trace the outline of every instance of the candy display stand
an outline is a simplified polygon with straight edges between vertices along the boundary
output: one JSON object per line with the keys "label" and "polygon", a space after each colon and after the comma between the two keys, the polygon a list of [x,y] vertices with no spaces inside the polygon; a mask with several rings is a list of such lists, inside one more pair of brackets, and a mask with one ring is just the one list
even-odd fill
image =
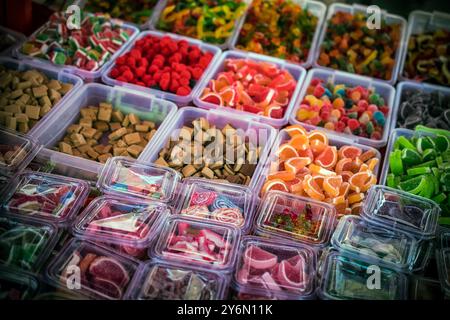
{"label": "candy display stand", "polygon": [[[311,42],[311,45],[307,59],[299,65],[307,69],[312,66],[315,52],[317,47],[321,29],[324,21],[325,15],[327,8],[323,3],[317,1],[309,0],[294,0],[290,2],[300,6],[303,10],[307,10],[317,17],[317,25],[315,29],[313,38]],[[248,14],[248,9],[244,17],[243,22],[239,29],[234,33],[229,46],[230,50],[242,50],[236,47],[239,40],[240,32]]]}
{"label": "candy display stand", "polygon": [[83,81],[78,76],[70,74],[52,65],[45,65],[37,61],[25,60],[16,60],[5,57],[0,57],[0,64],[6,68],[23,72],[29,70],[35,69],[43,73],[51,79],[55,79],[64,83],[69,83],[73,85],[72,89],[66,94],[56,103],[46,115],[41,118],[38,122],[27,134],[32,137],[35,137],[36,132],[40,130],[39,128],[44,126],[51,114],[57,112],[80,88],[83,84]]}
{"label": "candy display stand", "polygon": [[[289,115],[289,124],[300,124],[309,130],[319,129],[337,136],[341,136],[349,140],[353,139],[354,142],[376,148],[380,148],[386,145],[390,135],[391,123],[393,115],[396,110],[394,102],[395,96],[395,89],[390,85],[384,82],[363,76],[355,75],[340,71],[320,69],[313,69],[308,72],[308,74],[296,101],[295,102],[290,114]],[[359,86],[374,90],[374,92],[381,95],[389,109],[389,113],[386,118],[382,138],[379,140],[372,139],[329,130],[325,128],[311,125],[299,121],[296,116],[302,102],[306,95],[307,90],[310,84],[313,79],[318,79],[323,80],[325,84],[329,81],[336,85],[339,84],[343,84],[354,87]]]}
{"label": "candy display stand", "polygon": [[[164,122],[170,123],[177,109],[176,105],[168,101],[161,100],[145,94],[141,92],[119,87],[111,87],[99,84],[87,84],[82,87],[58,112],[54,113],[47,123],[36,134],[37,138],[48,150],[52,158],[56,152],[62,158],[71,158],[80,165],[83,163],[91,168],[96,167],[98,173],[102,166],[100,163],[51,150],[64,136],[69,125],[75,123],[79,117],[80,109],[88,106],[97,104],[106,101],[112,103],[114,108],[120,110],[125,114],[133,113],[139,116],[143,120],[147,120],[155,122],[158,128],[163,127]],[[138,159],[142,159],[145,149],[149,147],[149,142],[141,155]],[[158,129],[153,139],[157,139]]]}
{"label": "candy display stand", "polygon": [[[333,70],[333,69],[319,65],[318,60],[320,53],[322,44],[324,40],[328,26],[328,20],[337,12],[346,12],[354,14],[358,12],[367,13],[367,6],[356,4],[350,5],[339,3],[333,3],[328,9],[326,19],[323,25],[314,56],[313,63],[313,67],[318,68]],[[399,46],[395,54],[395,64],[392,71],[392,75],[391,79],[387,80],[379,80],[389,84],[393,85],[397,82],[398,70],[400,69],[401,59],[403,56],[404,49],[406,51],[405,44],[407,23],[405,19],[397,15],[389,14],[382,10],[382,15],[386,20],[387,24],[401,24],[401,36]]]}
{"label": "candy display stand", "polygon": [[[204,80],[198,80],[189,95],[185,96],[176,95],[176,94],[164,91],[116,80],[110,77],[110,72],[115,66],[115,60],[110,64],[103,74],[102,81],[108,85],[134,89],[134,90],[141,91],[147,94],[151,94],[162,99],[173,101],[175,103],[180,106],[185,106],[190,103],[201,87]],[[116,56],[119,57],[128,52],[132,49],[137,41],[147,36],[151,36],[159,38],[166,36],[168,36],[176,41],[186,40],[190,45],[197,46],[202,51],[211,53],[214,55],[208,66],[203,73],[202,78],[203,79],[210,73],[221,53],[221,51],[218,47],[202,42],[202,41],[174,34],[168,34],[157,31],[145,31],[140,33],[136,39],[128,44],[125,50],[120,55]]]}
{"label": "candy display stand", "polygon": [[[240,51],[228,51],[223,53],[211,71],[204,79],[201,86],[194,97],[194,102],[198,107],[209,110],[210,109],[220,109],[237,117],[243,116],[271,125],[276,128],[279,128],[288,123],[288,117],[294,107],[296,99],[304,80],[306,76],[306,70],[298,65],[279,59],[262,55]],[[202,101],[201,98],[203,91],[212,79],[216,79],[217,75],[224,70],[224,64],[227,59],[245,59],[253,62],[268,63],[275,65],[282,70],[287,70],[297,82],[296,86],[285,110],[283,118],[277,119],[244,111],[237,110],[230,107],[224,107],[208,102]]]}

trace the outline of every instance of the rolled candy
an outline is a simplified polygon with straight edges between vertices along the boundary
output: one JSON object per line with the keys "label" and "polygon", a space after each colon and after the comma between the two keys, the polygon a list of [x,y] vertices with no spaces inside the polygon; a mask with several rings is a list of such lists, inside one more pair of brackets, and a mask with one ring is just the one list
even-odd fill
{"label": "rolled candy", "polygon": [[181,213],[181,214],[186,215],[197,217],[208,217],[210,214],[210,212],[206,206],[202,205],[194,205],[182,210]]}
{"label": "rolled candy", "polygon": [[216,220],[220,222],[229,223],[239,226],[240,226],[244,223],[244,219],[240,209],[236,208],[219,208],[221,209],[217,209],[211,213],[211,216]]}
{"label": "rolled candy", "polygon": [[211,205],[215,201],[217,197],[217,193],[216,193],[212,191],[207,191],[205,192],[194,192],[194,193],[191,198],[190,204],[191,206],[195,205],[202,206],[207,206]]}
{"label": "rolled candy", "polygon": [[223,196],[220,196],[215,199],[215,201],[209,207],[210,210],[213,211],[223,208],[235,208],[239,209],[241,208],[234,203],[227,197]]}

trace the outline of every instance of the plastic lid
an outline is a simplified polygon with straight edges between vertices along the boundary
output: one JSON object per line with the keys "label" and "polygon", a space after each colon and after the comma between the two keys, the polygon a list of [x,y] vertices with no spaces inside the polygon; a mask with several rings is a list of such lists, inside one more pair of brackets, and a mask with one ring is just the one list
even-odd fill
{"label": "plastic lid", "polygon": [[14,271],[4,267],[0,266],[0,301],[11,300],[27,300],[33,298],[36,293],[38,289],[38,283],[37,279],[30,274],[22,272]]}
{"label": "plastic lid", "polygon": [[245,286],[252,289],[256,293],[263,293],[263,295],[269,295],[265,292],[271,292],[276,297],[281,300],[288,299],[291,294],[295,295],[298,298],[305,298],[314,294],[315,255],[312,249],[302,245],[296,246],[288,245],[253,236],[249,236],[244,238],[240,246],[239,259],[233,280],[240,286]]}
{"label": "plastic lid", "polygon": [[159,166],[154,164],[141,162],[136,160],[124,157],[113,157],[108,160],[103,169],[100,175],[97,185],[100,190],[107,194],[115,194],[138,198],[146,200],[157,200],[163,202],[167,202],[171,201],[173,195],[178,182],[180,179],[180,175],[175,170]]}
{"label": "plastic lid", "polygon": [[440,282],[437,280],[420,276],[411,276],[409,280],[409,298],[413,300],[442,300],[442,292]]}
{"label": "plastic lid", "polygon": [[129,288],[133,277],[139,265],[137,261],[125,257],[116,253],[111,250],[104,247],[97,246],[91,243],[73,239],[65,247],[57,258],[51,262],[47,270],[47,276],[53,285],[60,286],[65,290],[93,298],[112,299],[110,300],[122,299]]}
{"label": "plastic lid", "polygon": [[74,234],[83,239],[92,240],[141,248],[148,245],[154,238],[160,229],[162,221],[167,217],[170,211],[164,204],[155,202],[153,203],[127,199],[119,199],[108,196],[103,196],[94,199],[77,219],[74,224],[72,229]]}
{"label": "plastic lid", "polygon": [[441,210],[438,204],[428,199],[399,190],[384,186],[377,185],[372,187],[369,191],[366,199],[364,202],[362,214],[363,218],[388,227],[393,227],[407,231],[417,236],[430,237],[434,237],[435,235]]}
{"label": "plastic lid", "polygon": [[183,183],[180,197],[178,201],[177,210],[180,214],[201,219],[212,220],[226,224],[230,224],[243,229],[249,226],[252,220],[253,206],[253,198],[251,190],[246,187],[205,180],[206,179],[186,178]]}
{"label": "plastic lid", "polygon": [[57,229],[54,225],[32,219],[21,218],[3,214],[0,218],[0,264],[12,268],[19,268],[28,271],[37,271],[50,254],[57,240]]}
{"label": "plastic lid", "polygon": [[200,268],[217,269],[223,270],[232,268],[235,261],[237,248],[240,237],[240,231],[235,227],[209,222],[206,223],[198,220],[188,218],[176,217],[171,217],[167,221],[155,248],[155,254],[160,259],[171,261],[176,261],[196,266]]}
{"label": "plastic lid", "polygon": [[42,147],[32,138],[26,135],[16,132],[10,130],[0,126],[0,175],[13,176],[25,168],[37,154]]}
{"label": "plastic lid", "polygon": [[219,300],[223,298],[225,287],[227,284],[225,277],[214,272],[202,270],[198,270],[194,268],[190,269],[185,267],[161,263],[155,263],[153,262],[146,265],[140,279],[136,282],[137,284],[133,299],[146,300]]}
{"label": "plastic lid", "polygon": [[89,184],[82,180],[41,172],[24,172],[15,179],[6,193],[5,201],[5,206],[11,213],[19,215],[32,216],[41,219],[52,221],[58,224],[63,224],[68,222],[78,211],[84,203],[89,193]]}
{"label": "plastic lid", "polygon": [[360,217],[354,216],[346,216],[341,218],[332,237],[331,242],[335,248],[359,259],[365,260],[388,265],[393,268],[405,270],[413,268],[419,249],[419,243],[415,238],[404,232],[397,230],[391,230],[368,223]]}
{"label": "plastic lid", "polygon": [[264,197],[261,204],[258,215],[257,228],[257,233],[272,236],[281,237],[293,241],[297,241],[312,245],[323,246],[327,244],[330,238],[331,232],[334,227],[335,218],[336,214],[333,206],[307,198],[288,194],[283,192],[275,191],[269,191]]}
{"label": "plastic lid", "polygon": [[[407,284],[407,279],[404,274],[382,266],[375,266],[370,263],[353,259],[335,252],[331,251],[324,258],[324,263],[320,281],[319,295],[323,298],[337,300],[344,299],[367,300],[403,300],[407,298],[407,294],[406,290]],[[372,281],[374,272],[379,271],[379,281]]]}

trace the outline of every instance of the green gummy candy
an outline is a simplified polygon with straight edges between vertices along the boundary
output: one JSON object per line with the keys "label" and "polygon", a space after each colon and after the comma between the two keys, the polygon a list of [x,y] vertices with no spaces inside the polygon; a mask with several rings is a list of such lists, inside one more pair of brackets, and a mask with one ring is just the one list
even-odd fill
{"label": "green gummy candy", "polygon": [[448,137],[443,135],[437,135],[435,139],[434,139],[437,150],[441,152],[445,152],[445,151],[449,150],[450,146],[450,141]]}
{"label": "green gummy candy", "polygon": [[411,165],[421,164],[420,163],[422,162],[422,158],[420,154],[415,150],[409,149],[403,149],[401,155],[401,159],[404,164],[412,166]]}
{"label": "green gummy candy", "polygon": [[395,150],[397,151],[392,152],[389,157],[389,163],[391,171],[394,175],[399,175],[403,174],[403,165],[401,157],[401,153],[402,154],[400,150]]}
{"label": "green gummy candy", "polygon": [[425,174],[431,173],[431,168],[429,167],[415,167],[417,168],[413,168],[407,169],[407,173],[409,176],[413,176]]}
{"label": "green gummy candy", "polygon": [[427,182],[425,178],[426,177],[420,176],[405,181],[400,183],[399,184],[400,189],[417,195],[425,186],[426,186]]}
{"label": "green gummy candy", "polygon": [[404,136],[400,136],[397,140],[398,143],[401,147],[409,149],[416,151],[416,147],[405,137]]}

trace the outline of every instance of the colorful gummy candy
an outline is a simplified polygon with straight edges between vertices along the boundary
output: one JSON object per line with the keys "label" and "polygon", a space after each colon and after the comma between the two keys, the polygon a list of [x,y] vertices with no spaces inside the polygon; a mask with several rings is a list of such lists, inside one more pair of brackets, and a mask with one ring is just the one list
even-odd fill
{"label": "colorful gummy candy", "polygon": [[398,110],[397,121],[397,127],[405,128],[413,130],[417,125],[422,124],[430,128],[435,128],[449,130],[450,128],[450,95],[446,95],[441,91],[426,92],[421,90],[406,90],[402,92],[401,103]]}
{"label": "colorful gummy candy", "polygon": [[194,191],[190,197],[188,205],[181,210],[181,214],[191,216],[198,217],[204,219],[209,219],[224,223],[231,224],[240,227],[244,225],[245,221],[243,214],[244,209],[238,204],[234,202],[231,198],[226,196],[226,194],[221,194],[214,191]]}
{"label": "colorful gummy candy", "polygon": [[112,55],[122,47],[133,34],[133,30],[128,28],[124,28],[119,24],[111,23],[109,16],[99,14],[82,17],[81,22],[81,28],[71,30],[67,28],[68,21],[64,14],[60,13],[55,13],[50,17],[50,21],[45,26],[38,34],[23,44],[21,49],[21,53],[34,57],[48,60],[57,65],[70,65],[88,71],[96,71],[109,61]]}
{"label": "colorful gummy candy", "polygon": [[352,87],[348,87],[344,84],[340,84],[324,83],[322,79],[315,78],[311,82],[301,103],[296,115],[296,119],[307,124],[326,128],[326,129],[372,139],[379,140],[382,138],[387,116],[389,112],[389,108],[386,104],[384,98],[374,91],[360,86]]}
{"label": "colorful gummy candy", "polygon": [[441,205],[442,212],[440,222],[448,221],[450,212],[450,131],[444,131],[430,136],[420,134],[420,130],[419,133],[410,138],[400,135],[394,143],[392,151],[389,155],[389,172],[387,176],[386,184],[390,187],[395,188],[430,199]]}
{"label": "colorful gummy candy", "polygon": [[305,256],[301,249],[281,250],[274,246],[266,246],[263,244],[248,244],[242,254],[242,259],[237,269],[236,274],[237,282],[241,285],[250,285],[262,289],[268,289],[277,296],[283,297],[284,292],[297,294],[301,294],[307,290],[308,284],[311,281]]}
{"label": "colorful gummy candy", "polygon": [[318,64],[322,66],[385,80],[390,80],[393,76],[396,52],[399,48],[401,37],[401,30],[402,26],[399,24],[387,24],[385,18],[381,19],[381,25],[380,29],[369,29],[367,26],[367,17],[362,13],[353,14],[346,12],[336,12],[328,22],[328,26],[325,35],[321,48]]}
{"label": "colorful gummy candy", "polygon": [[225,228],[220,228],[213,226],[207,226],[192,222],[181,220],[176,221],[172,221],[173,224],[170,229],[166,243],[162,243],[161,254],[167,259],[173,259],[192,262],[201,264],[212,265],[219,267],[224,267],[229,263],[231,252],[231,248],[233,239]]}
{"label": "colorful gummy candy", "polygon": [[328,138],[324,132],[316,130],[308,132],[299,124],[285,128],[291,139],[280,145],[276,153],[276,159],[272,162],[271,169],[262,189],[263,194],[270,190],[277,190],[291,193],[302,196],[306,196],[319,201],[323,201],[334,205],[339,216],[349,214],[359,214],[365,194],[371,186],[376,184],[377,178],[374,171],[379,162],[375,150],[370,149],[364,152],[357,146],[345,145],[339,148],[329,145]]}
{"label": "colorful gummy candy", "polygon": [[100,0],[88,0],[84,6],[84,10],[91,12],[99,12],[108,13],[111,17],[120,19],[138,24],[142,24],[146,23],[152,14],[153,9],[158,2],[158,0],[135,0],[131,1],[117,0],[110,1]]}
{"label": "colorful gummy candy", "polygon": [[136,41],[134,47],[128,52],[117,59],[114,67],[110,72],[109,76],[119,81],[131,83],[141,86],[169,92],[182,96],[188,96],[196,84],[202,76],[205,70],[209,65],[213,57],[212,52],[204,52],[195,45],[191,45],[185,40],[175,40],[168,36],[158,37],[147,35]]}
{"label": "colorful gummy candy", "polygon": [[200,98],[202,101],[221,106],[227,107],[260,115],[267,117],[279,119],[283,117],[297,84],[297,82],[288,70],[280,69],[277,65],[266,62],[259,62],[247,59],[226,59],[224,63],[224,70],[217,75],[208,85],[204,90]]}
{"label": "colorful gummy candy", "polygon": [[318,18],[308,10],[303,8],[293,0],[254,0],[247,13],[245,21],[238,38],[236,48],[276,57],[298,63],[304,63],[307,59],[312,45],[312,41],[318,22]]}
{"label": "colorful gummy candy", "polygon": [[157,29],[196,38],[210,43],[219,44],[224,44],[232,34],[237,20],[241,17],[247,6],[243,0],[228,1],[230,0],[192,0],[188,1],[176,0],[169,0],[166,6],[163,10],[156,25]]}
{"label": "colorful gummy candy", "polygon": [[87,196],[88,190],[88,184],[81,180],[69,178],[43,173],[25,172],[17,178],[18,183],[17,187],[5,204],[5,207],[13,213],[23,215],[35,215],[41,217],[46,217],[55,220],[63,220],[67,219],[78,210]]}
{"label": "colorful gummy candy", "polygon": [[42,225],[23,223],[4,217],[0,217],[0,261],[2,265],[9,267],[18,267],[22,269],[30,271],[35,268],[37,263],[44,251],[50,239],[51,235],[52,229],[46,225]]}
{"label": "colorful gummy candy", "polygon": [[443,29],[438,29],[432,32],[427,32],[415,35],[411,35],[408,45],[407,55],[403,72],[403,76],[410,79],[432,83],[441,85],[450,86],[450,67],[448,61],[450,58],[449,48],[450,36],[450,31]]}
{"label": "colorful gummy candy", "polygon": [[95,292],[95,295],[103,298],[114,299],[121,299],[130,282],[131,274],[126,265],[113,256],[105,255],[99,253],[94,250],[88,250],[91,248],[87,248],[81,251],[74,251],[67,259],[61,267],[62,271],[58,279],[65,285],[70,281],[69,277],[73,274],[74,267],[78,267],[82,281],[81,285],[83,289],[87,288],[91,291]]}
{"label": "colorful gummy candy", "polygon": [[145,300],[212,300],[218,297],[218,283],[217,278],[212,275],[202,271],[190,270],[179,267],[172,267],[161,265],[156,265],[150,269],[143,283],[143,289],[138,298]]}

